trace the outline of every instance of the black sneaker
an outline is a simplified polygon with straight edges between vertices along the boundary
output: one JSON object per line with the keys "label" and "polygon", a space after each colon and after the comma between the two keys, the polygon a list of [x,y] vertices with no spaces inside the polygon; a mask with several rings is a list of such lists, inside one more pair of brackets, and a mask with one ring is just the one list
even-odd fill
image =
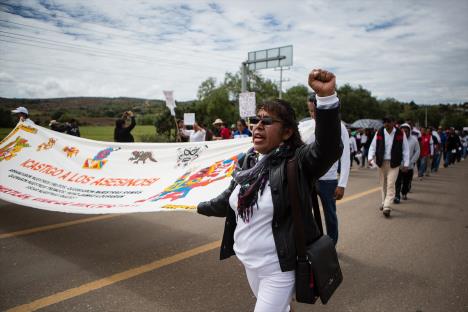
{"label": "black sneaker", "polygon": [[395,197],[393,201],[395,204],[399,204],[400,202],[400,198],[396,197]]}

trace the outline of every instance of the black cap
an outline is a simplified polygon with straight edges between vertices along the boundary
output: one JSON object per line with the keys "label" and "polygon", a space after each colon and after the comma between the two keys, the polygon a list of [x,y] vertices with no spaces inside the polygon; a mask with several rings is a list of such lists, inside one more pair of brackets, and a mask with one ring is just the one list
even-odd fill
{"label": "black cap", "polygon": [[394,122],[395,120],[392,116],[388,115],[387,115],[383,118],[382,122],[383,120],[383,123],[390,122]]}

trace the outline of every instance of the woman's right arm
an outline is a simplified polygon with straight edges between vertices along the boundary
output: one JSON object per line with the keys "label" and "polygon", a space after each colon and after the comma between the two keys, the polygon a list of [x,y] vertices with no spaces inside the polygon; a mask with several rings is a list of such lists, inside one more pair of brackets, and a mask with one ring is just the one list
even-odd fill
{"label": "woman's right arm", "polygon": [[131,118],[131,122],[129,126],[128,125],[127,129],[129,132],[135,127],[136,123],[135,116],[132,115]]}
{"label": "woman's right arm", "polygon": [[218,196],[208,201],[202,202],[198,204],[197,209],[197,213],[207,216],[226,217],[228,212],[230,208],[229,202],[229,198],[232,192],[235,187],[236,183],[232,179],[230,186],[222,193]]}

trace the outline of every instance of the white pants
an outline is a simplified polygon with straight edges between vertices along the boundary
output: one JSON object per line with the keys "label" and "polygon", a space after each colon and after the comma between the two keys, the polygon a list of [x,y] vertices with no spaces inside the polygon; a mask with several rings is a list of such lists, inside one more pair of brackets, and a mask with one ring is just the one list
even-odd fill
{"label": "white pants", "polygon": [[279,263],[274,263],[258,269],[250,269],[245,267],[247,278],[251,288],[257,300],[254,312],[290,312],[289,304],[290,304],[295,287],[295,271],[282,272]]}

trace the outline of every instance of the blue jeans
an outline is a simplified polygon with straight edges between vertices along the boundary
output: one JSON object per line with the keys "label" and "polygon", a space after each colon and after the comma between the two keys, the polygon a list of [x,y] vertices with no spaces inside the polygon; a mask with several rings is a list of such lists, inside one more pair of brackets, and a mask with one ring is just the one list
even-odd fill
{"label": "blue jeans", "polygon": [[435,152],[434,154],[432,166],[431,171],[433,171],[437,172],[440,164],[441,156],[441,152]]}
{"label": "blue jeans", "polygon": [[429,157],[430,156],[420,157],[420,164],[418,170],[418,177],[423,177],[425,172],[426,172],[427,161],[427,157]]}
{"label": "blue jeans", "polygon": [[337,180],[319,180],[317,183],[317,192],[320,198],[323,208],[326,226],[327,234],[334,242],[336,246],[338,239],[338,222],[336,212],[336,201],[334,197],[338,182]]}

